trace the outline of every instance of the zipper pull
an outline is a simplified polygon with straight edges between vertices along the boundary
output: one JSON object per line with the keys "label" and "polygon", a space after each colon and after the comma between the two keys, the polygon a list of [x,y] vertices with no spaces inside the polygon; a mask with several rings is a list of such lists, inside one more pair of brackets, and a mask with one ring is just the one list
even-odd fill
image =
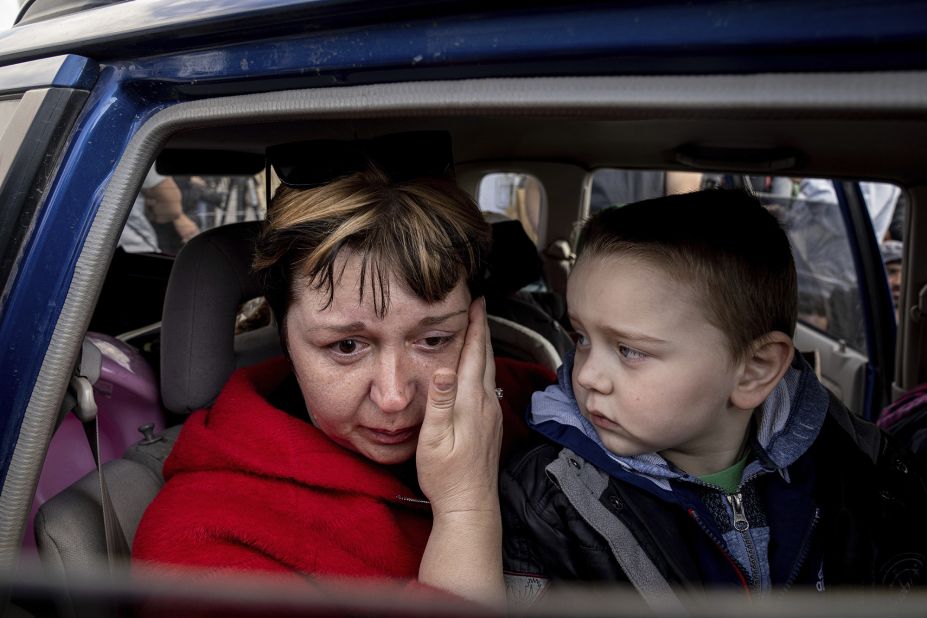
{"label": "zipper pull", "polygon": [[737,531],[742,532],[748,530],[750,525],[748,520],[745,515],[743,505],[741,493],[727,495],[727,499],[731,505],[734,515],[734,527]]}

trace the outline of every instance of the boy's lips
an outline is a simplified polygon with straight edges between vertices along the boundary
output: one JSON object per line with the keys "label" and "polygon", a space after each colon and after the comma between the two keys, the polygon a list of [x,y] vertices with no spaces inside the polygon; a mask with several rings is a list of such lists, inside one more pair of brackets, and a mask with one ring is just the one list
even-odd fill
{"label": "boy's lips", "polygon": [[613,431],[621,427],[620,425],[600,414],[590,411],[588,411],[589,419],[592,424],[601,428],[604,429]]}

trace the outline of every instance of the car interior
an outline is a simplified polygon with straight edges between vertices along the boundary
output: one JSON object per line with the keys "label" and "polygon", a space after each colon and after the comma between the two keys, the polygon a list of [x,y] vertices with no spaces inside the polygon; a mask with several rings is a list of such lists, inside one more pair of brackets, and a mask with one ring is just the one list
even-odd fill
{"label": "car interior", "polygon": [[[519,295],[490,314],[495,352],[556,367],[570,343],[564,296],[577,226],[588,213],[597,169],[700,173],[702,185],[751,186],[773,210],[793,207],[752,185],[750,178],[832,178],[840,201],[831,208],[853,275],[850,326],[834,332],[834,308],[820,309],[826,323],[805,315],[794,338],[798,349],[814,360],[822,380],[856,413],[872,418],[896,397],[927,380],[927,331],[919,319],[927,294],[927,219],[919,212],[926,201],[927,128],[913,91],[919,87],[898,74],[826,74],[811,80],[800,74],[764,75],[497,79],[374,85],[204,98],[171,106],[151,117],[133,138],[109,181],[48,354],[78,360],[40,377],[32,399],[72,386],[62,405],[54,395],[31,409],[33,424],[56,432],[49,445],[37,444],[27,466],[38,487],[26,531],[22,553],[37,552],[48,572],[68,576],[112,560],[125,560],[138,520],[163,481],[160,470],[186,414],[211,403],[233,369],[281,353],[272,317],[240,328],[261,288],[250,274],[251,246],[275,179],[265,157],[268,148],[297,141],[348,140],[423,131],[445,131],[451,139],[456,180],[478,200],[489,182],[502,187],[504,208],[482,203],[500,250],[490,276],[500,295]],[[251,214],[228,217],[190,239],[177,255],[131,254],[115,248],[131,204],[152,164],[164,176],[253,178],[260,204]],[[906,196],[903,281],[897,321],[858,181],[890,182]],[[73,383],[89,380],[97,404],[104,475],[113,510],[104,517],[99,478],[78,418],[89,404]],[[791,240],[813,247],[822,244],[826,226],[817,225]],[[808,284],[822,286],[828,299],[845,288],[823,274]],[[81,451],[77,465],[62,454]]]}

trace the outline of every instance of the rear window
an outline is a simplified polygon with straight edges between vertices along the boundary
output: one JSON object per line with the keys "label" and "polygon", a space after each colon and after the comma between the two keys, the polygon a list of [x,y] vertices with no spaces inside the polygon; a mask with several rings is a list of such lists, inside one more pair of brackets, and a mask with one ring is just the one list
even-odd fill
{"label": "rear window", "polygon": [[[860,289],[845,221],[839,208],[833,180],[820,178],[752,177],[747,180],[762,203],[779,218],[790,239],[798,273],[799,293],[799,320],[819,330],[861,352],[866,352]],[[895,234],[901,235],[900,227],[891,224],[903,214],[898,202],[902,191],[896,186],[884,183],[860,182],[859,186],[871,217],[874,231],[881,246],[886,247]]]}
{"label": "rear window", "polygon": [[703,174],[696,172],[681,172],[675,171],[602,168],[593,173],[590,189],[589,215],[605,208],[660,197],[665,195],[695,191],[701,188],[704,180]]}
{"label": "rear window", "polygon": [[543,186],[534,175],[515,173],[492,173],[483,177],[479,185],[478,198],[479,206],[489,220],[511,219],[520,221],[528,236],[537,245],[539,241],[540,223],[546,209],[546,197]]}
{"label": "rear window", "polygon": [[135,201],[118,245],[130,253],[156,253],[175,255],[187,240],[207,229],[240,221],[263,220],[266,210],[263,176],[163,176],[151,170],[148,174]]}

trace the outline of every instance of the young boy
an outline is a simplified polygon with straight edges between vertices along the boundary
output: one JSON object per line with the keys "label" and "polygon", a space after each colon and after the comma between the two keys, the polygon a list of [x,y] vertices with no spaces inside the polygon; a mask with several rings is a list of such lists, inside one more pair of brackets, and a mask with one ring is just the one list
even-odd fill
{"label": "young boy", "polygon": [[600,212],[581,231],[576,264],[568,280],[568,313],[578,336],[575,352],[559,370],[559,383],[534,396],[527,421],[546,441],[510,462],[501,479],[506,579],[512,600],[532,602],[555,580],[605,580],[630,582],[646,598],[671,599],[677,593],[731,585],[759,593],[796,586],[814,586],[821,592],[834,585],[911,586],[927,575],[926,488],[911,459],[872,425],[854,416],[818,382],[812,369],[793,348],[797,298],[796,274],[788,240],[774,217],[746,192],[711,190],[651,200]]}

